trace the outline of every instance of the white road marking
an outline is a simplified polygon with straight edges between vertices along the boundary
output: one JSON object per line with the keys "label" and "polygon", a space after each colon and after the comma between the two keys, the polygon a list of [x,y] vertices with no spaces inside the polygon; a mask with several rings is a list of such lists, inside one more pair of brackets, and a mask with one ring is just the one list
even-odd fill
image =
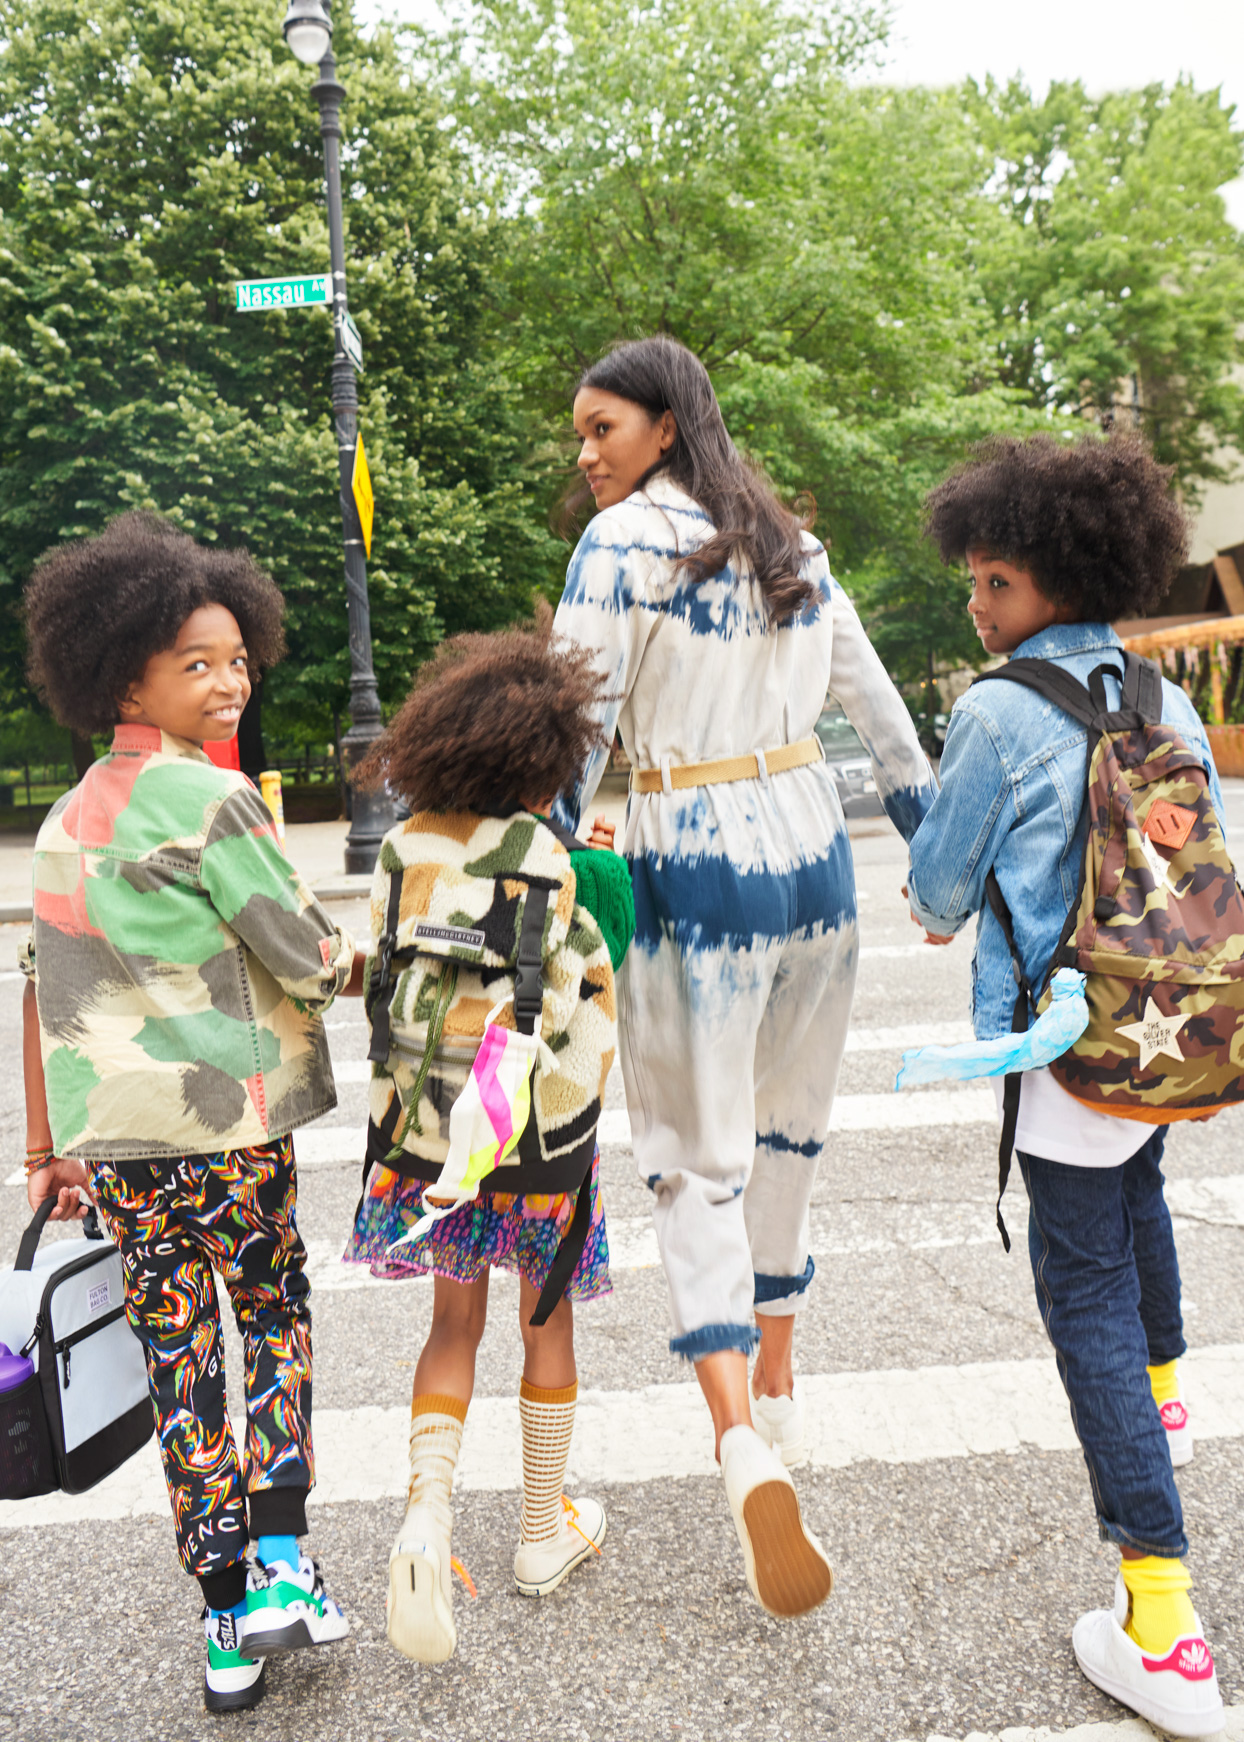
{"label": "white road marking", "polygon": [[874,1028],[851,1027],[848,1032],[845,1049],[846,1053],[900,1050],[927,1045],[953,1045],[969,1042],[974,1038],[971,1022],[965,1020],[952,1022],[915,1024],[893,1027]]}
{"label": "white road marking", "polygon": [[[1077,1445],[1053,1359],[1045,1359],[803,1376],[814,1467],[841,1468],[869,1460],[896,1465],[1039,1450],[1072,1451]],[[584,1486],[718,1475],[706,1407],[694,1381],[611,1392],[580,1393],[567,1481],[571,1493]],[[408,1408],[364,1406],[314,1412],[318,1483],[310,1498],[321,1505],[398,1498],[407,1492]],[[168,1513],[167,1495],[154,1440],[110,1478],[82,1495],[57,1494],[0,1504],[0,1527],[21,1528]],[[1183,1387],[1197,1440],[1244,1437],[1244,1344],[1193,1349],[1180,1363]],[[468,1415],[456,1487],[460,1490],[514,1490],[521,1486],[521,1433],[516,1397],[477,1399]]]}
{"label": "white road marking", "polygon": [[1224,1226],[1244,1227],[1244,1175],[1234,1174],[1226,1176],[1170,1180],[1165,1184],[1165,1197],[1176,1227],[1185,1227],[1194,1223],[1206,1223]]}
{"label": "white road marking", "polygon": [[[1063,1731],[1055,1731],[1047,1727],[1009,1727],[998,1733],[971,1732],[962,1742],[1154,1742],[1158,1733],[1142,1720],[1135,1718],[1113,1722],[1091,1723]],[[1226,1728],[1215,1734],[1222,1742],[1244,1742],[1244,1705],[1226,1707]],[[926,1737],[923,1742],[956,1742],[956,1739],[937,1734]]]}
{"label": "white road marking", "polygon": [[[954,944],[947,946],[936,946],[923,941],[909,944],[862,945],[859,952],[860,959],[902,959],[920,956],[932,956],[935,951],[940,952],[955,948]],[[960,937],[967,937],[968,933],[962,933]],[[956,953],[962,955],[962,949]]]}

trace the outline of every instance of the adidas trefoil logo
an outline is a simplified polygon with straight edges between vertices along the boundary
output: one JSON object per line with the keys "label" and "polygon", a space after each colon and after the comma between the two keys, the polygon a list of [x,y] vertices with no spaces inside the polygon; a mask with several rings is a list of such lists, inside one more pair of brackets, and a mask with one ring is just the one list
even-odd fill
{"label": "adidas trefoil logo", "polygon": [[1180,1673],[1197,1678],[1204,1676],[1212,1667],[1212,1659],[1207,1646],[1200,1639],[1183,1643],[1176,1666]]}

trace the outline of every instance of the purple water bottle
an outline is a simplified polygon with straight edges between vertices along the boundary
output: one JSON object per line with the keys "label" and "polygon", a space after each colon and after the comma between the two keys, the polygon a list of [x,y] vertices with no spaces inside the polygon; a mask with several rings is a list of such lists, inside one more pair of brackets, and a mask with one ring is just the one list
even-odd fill
{"label": "purple water bottle", "polygon": [[7,1345],[0,1343],[0,1498],[13,1499],[45,1492],[56,1484],[50,1478],[50,1448],[34,1363],[22,1354],[11,1352]]}

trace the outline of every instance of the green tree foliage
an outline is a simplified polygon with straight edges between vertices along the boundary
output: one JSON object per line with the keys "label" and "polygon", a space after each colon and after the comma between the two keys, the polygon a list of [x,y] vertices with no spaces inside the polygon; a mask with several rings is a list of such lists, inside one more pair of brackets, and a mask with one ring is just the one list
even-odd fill
{"label": "green tree foliage", "polygon": [[[330,318],[326,309],[235,314],[233,280],[325,270],[328,258],[321,147],[309,76],[281,44],[279,0],[219,0],[209,9],[138,0],[0,0],[0,590],[6,670],[17,680],[17,595],[39,553],[60,539],[93,533],[125,506],[154,506],[204,540],[247,544],[286,590],[291,657],[268,684],[291,722],[345,706],[348,665],[335,448],[329,410]],[[335,43],[349,98],[344,112],[347,267],[368,368],[360,383],[360,412],[378,503],[370,580],[378,679],[388,701],[404,693],[411,671],[443,631],[506,621],[525,609],[548,559],[512,389],[480,352],[480,310],[496,234],[469,211],[466,182],[436,102],[407,75],[387,31],[364,43],[338,4]]]}
{"label": "green tree foliage", "polygon": [[1091,99],[1078,83],[1054,84],[1039,104],[1020,83],[969,89],[970,107],[993,170],[987,187],[1006,221],[981,254],[980,277],[995,325],[999,377],[1035,406],[1139,422],[1160,458],[1177,466],[1183,487],[1194,496],[1198,482],[1225,476],[1221,446],[1244,448],[1244,395],[1231,373],[1244,358],[1244,240],[1229,222],[1218,189],[1244,169],[1244,141],[1216,92],[1199,92],[1184,82]]}
{"label": "green tree foliage", "polygon": [[684,340],[709,366],[732,434],[788,494],[812,493],[835,568],[863,602],[890,668],[907,681],[925,680],[935,660],[979,660],[958,577],[948,576],[920,538],[921,497],[972,442],[996,430],[1082,429],[1084,410],[1108,408],[1133,372],[1139,376],[1147,426],[1188,487],[1215,474],[1214,446],[1238,430],[1237,395],[1227,379],[1243,314],[1240,246],[1212,189],[1237,173],[1241,144],[1217,98],[1179,87],[1090,103],[1077,87],[1056,87],[1040,106],[1019,86],[938,93],[863,85],[851,77],[885,40],[884,6],[756,0],[464,0],[457,31],[418,49],[452,99],[494,209],[510,214],[499,323],[510,360],[567,456],[568,394],[579,371],[612,341],[662,329]]}
{"label": "green tree foliage", "polygon": [[425,39],[421,48],[453,95],[456,121],[470,136],[496,209],[512,213],[500,311],[513,363],[567,454],[569,393],[580,370],[612,341],[661,329],[685,341],[710,368],[731,433],[788,495],[812,494],[835,566],[877,613],[899,625],[887,644],[903,677],[923,676],[930,656],[973,654],[971,627],[939,603],[913,621],[910,576],[919,574],[918,598],[946,593],[947,580],[919,544],[920,496],[971,441],[1000,426],[1019,427],[1045,420],[997,377],[994,323],[976,274],[977,256],[1003,221],[981,193],[982,157],[977,130],[959,95],[852,84],[849,79],[884,39],[885,9],[758,0],[478,0],[449,40]]}

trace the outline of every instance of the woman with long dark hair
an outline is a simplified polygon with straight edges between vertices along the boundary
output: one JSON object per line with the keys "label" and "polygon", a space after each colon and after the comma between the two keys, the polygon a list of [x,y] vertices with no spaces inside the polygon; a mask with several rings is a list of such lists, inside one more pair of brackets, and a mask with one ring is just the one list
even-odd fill
{"label": "woman with long dark hair", "polygon": [[[800,1397],[792,1373],[793,1323],[815,1269],[809,1246],[809,1206],[846,1036],[858,948],[853,865],[841,808],[813,728],[831,690],[867,744],[886,812],[909,839],[933,798],[933,781],[908,715],[828,564],[825,552],[734,449],[703,364],[679,343],[661,336],[621,345],[583,374],[573,399],[581,468],[598,509],[575,549],[555,627],[595,653],[612,697],[604,726],[618,729],[634,768],[624,847],[634,878],[637,937],[618,980],[621,1056],[638,1170],[654,1193],[656,1229],[673,1309],[672,1351],[692,1361],[712,1415],[717,1448],[753,1594],[771,1614],[799,1615],[828,1596],[833,1578],[819,1542],[804,1528],[789,1470],[809,1455]],[[592,758],[562,805],[575,826],[605,767],[606,751]],[[760,1344],[749,1397],[747,1355]]]}

